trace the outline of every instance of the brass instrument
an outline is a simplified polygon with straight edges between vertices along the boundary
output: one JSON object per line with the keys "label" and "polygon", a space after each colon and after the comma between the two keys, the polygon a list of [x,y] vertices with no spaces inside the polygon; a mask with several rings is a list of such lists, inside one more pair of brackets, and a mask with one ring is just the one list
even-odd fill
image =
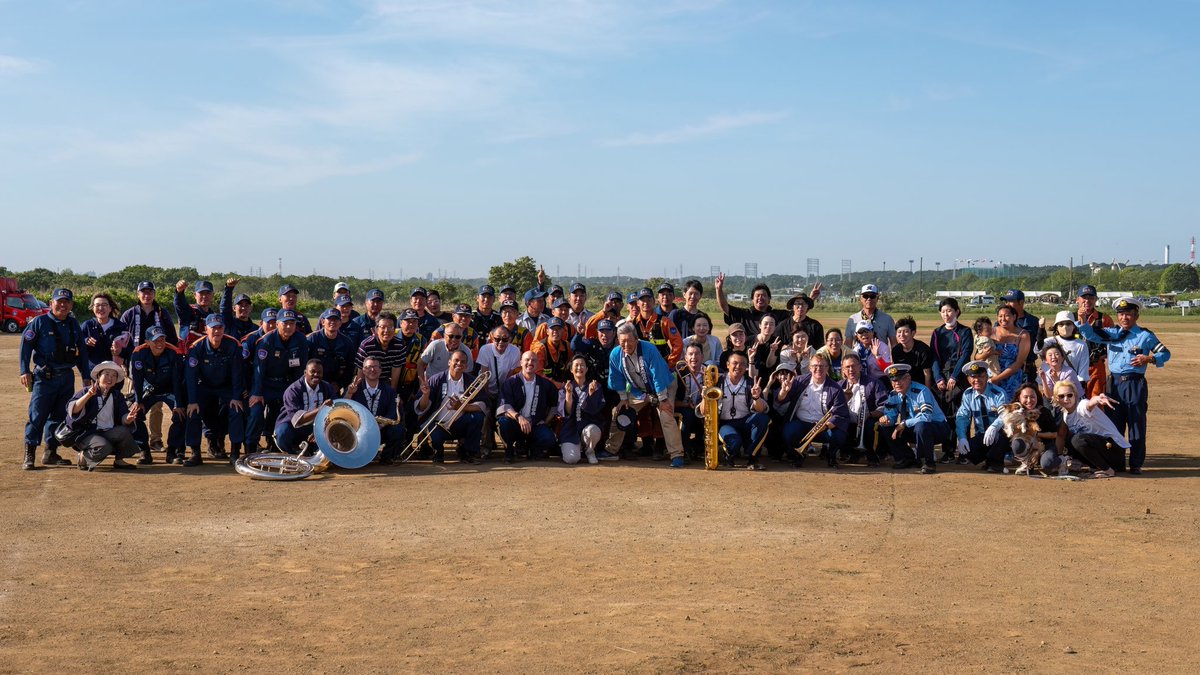
{"label": "brass instrument", "polygon": [[855,449],[859,451],[864,451],[867,449],[865,445],[865,429],[868,412],[866,408],[865,386],[860,383],[857,385],[846,383],[846,389],[852,390],[857,386],[858,390],[853,392],[853,397],[860,398],[858,431],[859,441]]}
{"label": "brass instrument", "polygon": [[478,396],[486,389],[491,377],[491,370],[481,369],[474,381],[464,389],[462,395],[458,397],[459,406],[454,411],[450,418],[444,422],[437,421],[449,406],[454,397],[447,397],[436,411],[432,412],[424,424],[414,435],[409,445],[400,451],[398,458],[400,462],[408,462],[425,445],[430,442],[434,430],[439,426],[448,431],[459,418],[467,406],[471,405]]}
{"label": "brass instrument", "polygon": [[301,458],[313,465],[315,474],[324,471],[331,464],[342,468],[353,469],[364,467],[375,458],[381,444],[381,427],[400,423],[395,420],[374,416],[366,406],[350,399],[335,399],[330,405],[320,408],[314,421],[313,443],[302,444]]}
{"label": "brass instrument", "polygon": [[705,469],[710,470],[715,470],[719,467],[720,459],[719,442],[720,444],[719,427],[720,401],[723,395],[722,390],[716,386],[719,376],[717,366],[709,365],[704,372],[704,387],[701,393],[701,402],[698,406],[703,409],[705,442]]}
{"label": "brass instrument", "polygon": [[810,446],[820,434],[826,430],[826,425],[833,416],[833,407],[830,407],[820,419],[804,437],[795,452],[802,457],[804,456]]}

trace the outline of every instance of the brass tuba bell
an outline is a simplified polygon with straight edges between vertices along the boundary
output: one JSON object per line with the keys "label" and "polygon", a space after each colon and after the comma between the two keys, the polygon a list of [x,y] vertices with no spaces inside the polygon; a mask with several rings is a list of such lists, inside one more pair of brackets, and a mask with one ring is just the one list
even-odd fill
{"label": "brass tuba bell", "polygon": [[318,411],[314,424],[314,436],[321,455],[330,463],[341,468],[354,469],[367,465],[376,455],[381,443],[380,424],[364,405],[349,399],[337,399],[329,406],[323,407]]}

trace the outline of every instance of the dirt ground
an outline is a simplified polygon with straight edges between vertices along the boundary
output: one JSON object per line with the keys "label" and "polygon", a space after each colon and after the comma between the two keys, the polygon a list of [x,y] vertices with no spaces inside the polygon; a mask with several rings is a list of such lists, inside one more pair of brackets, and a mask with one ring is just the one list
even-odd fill
{"label": "dirt ground", "polygon": [[17,381],[18,336],[0,336],[0,642],[0,671],[308,671],[319,672],[878,671],[1195,672],[1200,580],[1200,453],[1192,436],[1200,337],[1194,324],[1150,324],[1174,352],[1168,367],[1151,373],[1150,456],[1144,476],[1069,483],[990,474],[958,466],[929,477],[861,467],[785,469],[774,464],[768,472],[675,470],[647,461],[571,468],[552,463],[435,466],[426,462],[340,473],[294,483],[256,482],[215,461],[193,470],[157,463],[128,474],[67,468],[20,471],[21,439],[28,396]]}

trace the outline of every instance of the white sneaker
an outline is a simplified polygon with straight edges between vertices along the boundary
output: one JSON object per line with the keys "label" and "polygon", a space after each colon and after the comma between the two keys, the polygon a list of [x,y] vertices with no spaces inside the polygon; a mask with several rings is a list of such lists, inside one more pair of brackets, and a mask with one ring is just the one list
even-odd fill
{"label": "white sneaker", "polygon": [[596,455],[594,450],[590,449],[586,451],[586,457],[589,464],[598,464],[599,461]]}
{"label": "white sneaker", "polygon": [[1015,475],[1027,475],[1029,472],[1029,466],[1023,463],[1020,467],[1015,470]]}

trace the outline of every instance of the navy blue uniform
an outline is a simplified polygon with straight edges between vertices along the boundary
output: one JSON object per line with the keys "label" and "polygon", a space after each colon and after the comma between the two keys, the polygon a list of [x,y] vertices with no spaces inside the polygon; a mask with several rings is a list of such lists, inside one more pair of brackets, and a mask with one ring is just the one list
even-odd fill
{"label": "navy blue uniform", "polygon": [[297,333],[303,336],[306,336],[313,332],[309,321],[305,315],[298,310],[293,310],[296,316],[297,328]]}
{"label": "navy blue uniform", "polygon": [[376,320],[368,315],[364,313],[353,319],[345,326],[341,329],[345,333],[347,326],[353,326],[347,336],[357,337],[355,344],[356,348],[361,344],[362,340],[375,334]]}
{"label": "navy blue uniform", "polygon": [[225,334],[241,342],[243,338],[258,329],[258,324],[249,319],[244,320],[235,318],[233,298],[233,288],[226,286],[219,304],[219,310],[225,322]]}
{"label": "navy blue uniform", "polygon": [[355,316],[348,321],[343,321],[339,329],[339,335],[346,337],[354,347],[355,352],[365,337],[362,324],[359,321],[359,316]]}
{"label": "navy blue uniform", "polygon": [[[103,361],[113,360],[112,351],[113,341],[121,335],[128,332],[127,326],[119,318],[113,318],[108,328],[102,327],[94,317],[84,322],[81,327],[83,332],[84,346],[87,358],[87,365],[88,371]],[[92,338],[96,341],[94,345],[87,345],[88,338]]]}
{"label": "navy blue uniform", "polygon": [[265,334],[253,348],[254,370],[253,384],[250,388],[250,395],[264,398],[264,402],[251,407],[247,431],[247,446],[256,447],[268,420],[273,424],[282,409],[283,395],[286,388],[302,376],[310,352],[308,340],[298,330],[286,343],[277,330]]}
{"label": "navy blue uniform", "polygon": [[59,446],[53,435],[55,428],[66,418],[66,406],[75,391],[72,368],[77,368],[85,382],[90,378],[81,327],[72,314],[60,322],[51,313],[34,318],[23,333],[20,355],[20,374],[33,374],[33,389],[28,411],[29,415],[25,431],[26,447],[39,445],[44,437],[48,449],[53,450]]}
{"label": "navy blue uniform", "polygon": [[422,335],[426,343],[432,340],[432,337],[435,331],[442,326],[443,322],[436,316],[426,311],[418,320],[418,333]]}
{"label": "navy blue uniform", "polygon": [[[169,410],[182,409],[186,407],[183,358],[172,348],[166,347],[158,357],[154,356],[148,343],[136,348],[131,358],[130,369],[134,399],[141,406],[133,433],[134,439],[144,450],[148,444],[148,430],[146,424],[146,413],[154,404],[164,403]],[[169,457],[173,450],[183,451],[185,422],[177,418],[169,427],[167,443]]]}
{"label": "navy blue uniform", "polygon": [[186,441],[198,458],[203,423],[217,440],[228,434],[231,443],[235,448],[243,442],[245,428],[241,412],[229,406],[230,402],[236,400],[240,401],[244,387],[243,364],[240,347],[237,341],[227,336],[223,336],[221,341],[215,349],[207,337],[194,344],[189,351],[185,371],[186,388],[188,404],[199,405],[199,412],[191,415],[187,420]]}
{"label": "navy blue uniform", "polygon": [[177,291],[174,296],[174,306],[179,324],[179,331],[183,334],[185,342],[188,346],[206,335],[205,320],[208,315],[215,313],[212,307],[205,308],[195,304],[189,304],[183,294]]}
{"label": "navy blue uniform", "polygon": [[163,329],[168,343],[172,345],[177,345],[179,341],[175,326],[169,314],[155,300],[151,313],[142,312],[140,304],[135,305],[123,313],[119,319],[128,327],[131,337],[127,352],[131,352],[135,348],[146,342],[146,333],[150,327],[156,325]]}
{"label": "navy blue uniform", "polygon": [[334,339],[330,339],[323,330],[308,336],[310,358],[316,358],[321,360],[323,365],[323,381],[328,382],[340,393],[352,381],[355,371],[355,359],[358,344],[352,344],[349,338],[339,332]]}

